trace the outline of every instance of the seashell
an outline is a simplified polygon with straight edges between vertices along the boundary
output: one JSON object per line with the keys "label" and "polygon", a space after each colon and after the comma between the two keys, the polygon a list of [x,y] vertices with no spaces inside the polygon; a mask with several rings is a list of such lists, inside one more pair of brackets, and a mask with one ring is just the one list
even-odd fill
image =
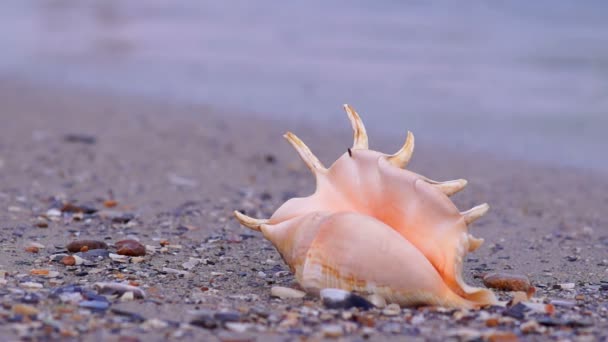
{"label": "seashell", "polygon": [[235,211],[236,218],[242,225],[262,233],[276,248],[302,288],[313,295],[326,288],[337,288],[369,295],[379,295],[389,303],[404,305],[432,305],[471,308],[498,303],[492,291],[467,285],[462,278],[463,257],[477,248],[484,242],[468,233],[468,226],[485,214],[490,207],[485,203],[464,212],[458,210],[449,197],[464,188],[468,181],[462,179],[444,182],[437,182],[405,169],[412,156],[414,148],[414,135],[409,132],[402,148],[396,154],[388,155],[368,149],[368,140],[365,128],[357,112],[350,106],[344,105],[354,131],[354,144],[330,167],[326,169],[305,144],[290,131],[283,136],[291,143],[316,178],[317,189],[311,196],[290,199],[277,209],[270,219],[255,219]]}

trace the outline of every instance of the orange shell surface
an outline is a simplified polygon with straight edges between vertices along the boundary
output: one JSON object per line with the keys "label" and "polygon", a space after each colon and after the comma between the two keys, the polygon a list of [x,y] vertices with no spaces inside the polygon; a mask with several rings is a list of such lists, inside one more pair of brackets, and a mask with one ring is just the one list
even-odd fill
{"label": "orange shell surface", "polygon": [[480,246],[483,239],[476,239],[468,233],[468,225],[488,211],[486,203],[461,214],[448,196],[464,188],[466,181],[459,180],[440,183],[404,169],[413,154],[414,138],[410,132],[403,148],[392,156],[368,149],[365,129],[358,114],[350,106],[344,105],[355,131],[353,148],[336,160],[331,167],[325,168],[306,146],[292,132],[285,135],[315,175],[318,189],[311,196],[287,200],[268,220],[257,220],[235,211],[236,218],[245,226],[260,231],[277,249],[296,277],[297,282],[308,292],[315,294],[325,288],[336,288],[381,296],[388,302],[406,306],[417,305],[436,305],[450,307],[476,307],[498,303],[491,290],[469,286],[462,280],[462,264],[465,255]]}

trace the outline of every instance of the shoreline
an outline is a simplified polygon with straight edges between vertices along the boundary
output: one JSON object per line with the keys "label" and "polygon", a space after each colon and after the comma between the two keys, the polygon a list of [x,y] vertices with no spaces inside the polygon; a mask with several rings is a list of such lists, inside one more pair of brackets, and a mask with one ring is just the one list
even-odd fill
{"label": "shoreline", "polygon": [[[48,256],[75,238],[106,239],[110,242],[133,236],[148,245],[158,245],[163,238],[180,247],[170,252],[152,254],[143,265],[128,264],[122,272],[135,278],[148,292],[156,288],[158,306],[133,302],[118,304],[148,317],[169,320],[175,310],[180,312],[174,320],[187,320],[186,312],[196,307],[237,310],[243,306],[261,306],[272,313],[293,305],[302,306],[302,301],[271,301],[268,290],[274,285],[294,287],[293,276],[258,277],[259,271],[268,275],[287,270],[274,249],[258,235],[250,234],[230,217],[233,209],[244,209],[253,216],[266,217],[288,197],[309,195],[313,188],[313,179],[302,162],[280,135],[291,129],[327,164],[343,152],[353,139],[347,118],[333,136],[318,131],[318,127],[247,117],[246,113],[225,116],[206,107],[65,89],[49,89],[31,84],[0,80],[0,120],[0,221],[4,230],[1,269],[7,271],[9,283],[35,277],[28,274],[33,267],[48,267],[62,274],[63,285],[113,279],[113,271],[104,270],[79,277],[61,265],[48,262]],[[608,243],[608,219],[602,214],[608,199],[608,182],[598,173],[489,157],[483,154],[419,145],[412,160],[412,170],[438,180],[465,178],[470,184],[454,201],[461,210],[489,201],[492,211],[471,229],[475,235],[485,238],[485,244],[466,259],[464,276],[468,283],[480,285],[479,275],[492,271],[505,271],[527,275],[537,287],[537,297],[572,299],[581,293],[588,297],[576,304],[593,311],[606,306],[608,293],[587,295],[590,286],[598,286],[608,278],[608,265],[604,265]],[[57,200],[97,206],[111,196],[118,201],[120,210],[131,212],[138,218],[133,226],[114,226],[102,221],[50,221],[47,228],[37,228],[34,224]],[[157,271],[167,267],[177,269],[190,258],[213,260],[213,264],[200,265],[186,278]],[[370,145],[391,154],[405,137],[376,137],[370,132]],[[24,252],[25,244],[35,241],[47,247],[37,255]],[[66,134],[95,138],[93,143],[66,141]],[[558,291],[553,287],[562,283],[576,283],[574,291]],[[591,331],[597,338],[607,323],[597,320]],[[429,314],[426,328],[441,322]],[[188,333],[197,334],[217,333],[201,329]],[[421,336],[431,336],[432,330],[421,329]],[[558,308],[560,314],[570,314],[570,308]],[[43,281],[46,290],[53,288],[47,279]],[[319,300],[308,299],[313,308]]]}

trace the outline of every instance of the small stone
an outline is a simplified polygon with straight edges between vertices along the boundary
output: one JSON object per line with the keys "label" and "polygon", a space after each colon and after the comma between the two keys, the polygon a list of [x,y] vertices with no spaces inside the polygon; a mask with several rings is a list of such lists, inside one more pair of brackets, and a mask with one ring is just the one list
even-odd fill
{"label": "small stone", "polygon": [[26,316],[34,316],[38,314],[39,310],[34,307],[30,305],[22,304],[17,304],[12,306],[12,312],[15,314]]}
{"label": "small stone", "polygon": [[357,307],[365,310],[370,309],[374,307],[374,305],[364,298],[347,291],[339,289],[328,288],[320,291],[320,294],[324,304],[327,308],[334,309],[348,309],[353,307]]}
{"label": "small stone", "polygon": [[144,256],[146,253],[146,247],[137,241],[129,239],[125,239],[127,240],[122,240],[115,243],[115,247],[117,248],[117,254],[121,255],[134,256]]}
{"label": "small stone", "polygon": [[575,288],[575,283],[561,283],[563,284],[558,284],[559,288],[565,290],[570,290]]}
{"label": "small stone", "polygon": [[75,255],[69,256],[70,255],[66,256],[61,259],[61,263],[62,263],[67,266],[79,265],[86,264],[84,263],[91,264],[85,261],[87,260]]}
{"label": "small stone", "polygon": [[132,214],[119,211],[111,210],[102,210],[96,213],[100,218],[104,219],[108,219],[112,221],[113,223],[124,224],[128,223],[132,220],[135,219],[135,215]]}
{"label": "small stone", "polygon": [[37,253],[39,252],[39,248],[34,246],[29,246],[25,248],[25,251],[29,253]]}
{"label": "small stone", "polygon": [[21,285],[20,286],[24,288],[35,289],[42,289],[44,286],[42,284],[34,282],[24,282],[19,284]]}
{"label": "small stone", "polygon": [[576,304],[576,302],[565,300],[559,300],[555,299],[557,300],[551,300],[550,303],[555,306],[562,307],[574,307]]}
{"label": "small stone", "polygon": [[40,276],[48,276],[50,272],[48,269],[32,269],[30,272],[30,274]]}
{"label": "small stone", "polygon": [[490,317],[485,321],[485,325],[488,327],[495,327],[499,325],[499,319],[496,317]]}
{"label": "small stone", "polygon": [[46,246],[42,244],[37,242],[31,241],[26,244],[26,248],[29,247],[34,247],[40,249],[46,248],[44,247]]}
{"label": "small stone", "polygon": [[222,311],[214,314],[214,319],[218,321],[223,323],[230,322],[237,322],[241,320],[241,314],[237,312],[233,311]]}
{"label": "small stone", "polygon": [[49,209],[46,213],[46,216],[49,217],[59,217],[63,214],[62,213],[59,209],[55,208],[51,208],[53,209]]}
{"label": "small stone", "polygon": [[513,297],[510,303],[511,306],[515,305],[521,302],[527,301],[529,298],[526,292],[520,291],[516,291],[514,292],[513,293]]}
{"label": "small stone", "polygon": [[503,315],[517,319],[521,319],[520,320],[525,318],[525,313],[530,309],[523,303],[519,303],[517,304],[512,306],[503,312]]}
{"label": "small stone", "polygon": [[277,297],[282,299],[293,298],[303,298],[306,294],[305,292],[290,288],[286,287],[278,286],[273,286],[271,289],[271,296],[273,297]]}
{"label": "small stone", "polygon": [[122,301],[130,301],[134,300],[134,293],[130,291],[126,292],[120,297],[121,302]]}
{"label": "small stone", "polygon": [[103,282],[99,282],[94,284],[94,286],[99,294],[116,295],[121,296],[130,291],[136,299],[141,299],[145,298],[145,292],[138,287],[130,285],[119,283]]}
{"label": "small stone", "polygon": [[159,318],[151,318],[153,319],[148,319],[143,323],[141,325],[142,328],[147,330],[154,329],[163,329],[168,327],[169,325],[166,321],[158,319]]}
{"label": "small stone", "polygon": [[521,324],[520,326],[520,330],[525,334],[542,333],[547,329],[541,326],[540,326],[538,322],[534,320],[532,320]]}
{"label": "small stone", "polygon": [[336,338],[340,337],[344,335],[344,331],[342,327],[338,324],[326,324],[321,327],[321,331],[324,337],[335,338]]}
{"label": "small stone", "polygon": [[231,322],[227,322],[225,325],[226,328],[231,331],[241,333],[246,332],[250,327],[251,329],[252,325],[248,323]]}
{"label": "small stone", "polygon": [[531,286],[529,279],[523,275],[512,274],[502,273],[491,273],[483,277],[484,286],[500,290],[511,291],[520,291],[527,292],[530,290]]}
{"label": "small stone", "polygon": [[197,266],[201,261],[201,259],[195,258],[190,257],[188,261],[183,263],[182,266],[184,269],[189,270],[190,270]]}
{"label": "small stone", "polygon": [[261,271],[260,270],[257,274],[258,277],[261,278],[266,278],[266,276],[267,276],[265,272]]}
{"label": "small stone", "polygon": [[192,274],[189,272],[180,270],[167,267],[163,267],[162,270],[164,272],[170,274],[175,274],[179,276],[186,277],[188,277]]}
{"label": "small stone", "polygon": [[112,253],[109,253],[110,260],[121,263],[126,263],[129,261],[129,257],[125,255],[121,255]]}
{"label": "small stone", "polygon": [[93,310],[98,310],[103,311],[101,310],[106,310],[109,308],[110,304],[109,302],[100,300],[87,300],[79,302],[79,306],[81,307]]}
{"label": "small stone", "polygon": [[367,297],[367,300],[371,302],[372,304],[378,308],[382,308],[386,307],[387,304],[385,298],[377,294],[372,294]]}
{"label": "small stone", "polygon": [[48,226],[48,222],[45,220],[41,218],[35,221],[34,225],[39,228],[47,228]]}
{"label": "small stone", "polygon": [[391,304],[389,304],[383,311],[382,309],[382,314],[386,316],[396,316],[400,314],[401,313],[401,309],[399,305],[394,303]]}
{"label": "small stone", "polygon": [[213,316],[213,312],[209,310],[201,310],[196,313],[196,317],[192,320],[190,322],[191,325],[199,326],[204,328],[207,329],[214,329],[218,327],[217,321],[215,320]]}
{"label": "small stone", "polygon": [[486,333],[485,339],[490,342],[515,342],[520,341],[518,337],[515,333],[511,332],[503,331],[492,331],[487,334]]}
{"label": "small stone", "polygon": [[69,243],[66,247],[67,251],[74,253],[83,251],[84,252],[89,250],[102,249],[107,249],[108,247],[106,243],[102,241],[94,240],[76,240]]}
{"label": "small stone", "polygon": [[109,257],[110,252],[104,249],[93,249],[85,252],[79,252],[74,254],[74,255],[90,261],[95,261],[103,259]]}

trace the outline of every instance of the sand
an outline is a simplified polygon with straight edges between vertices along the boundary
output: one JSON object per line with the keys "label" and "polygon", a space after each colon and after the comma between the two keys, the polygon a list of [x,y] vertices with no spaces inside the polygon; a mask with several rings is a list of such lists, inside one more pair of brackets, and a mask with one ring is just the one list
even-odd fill
{"label": "sand", "polygon": [[[467,178],[470,186],[453,198],[462,210],[484,202],[491,204],[491,212],[472,227],[473,233],[487,241],[477,252],[469,254],[464,273],[468,282],[482,286],[479,278],[488,272],[501,271],[526,275],[537,288],[537,297],[547,301],[561,299],[573,304],[555,305],[561,324],[543,322],[540,334],[522,332],[521,320],[505,318],[497,327],[487,326],[480,312],[468,313],[473,318],[464,319],[453,311],[439,312],[428,309],[404,309],[401,320],[383,316],[379,310],[369,314],[374,321],[372,330],[365,330],[363,322],[330,310],[330,318],[322,319],[323,305],[315,298],[281,300],[269,298],[271,286],[298,287],[276,251],[258,234],[239,226],[230,213],[237,208],[253,216],[267,217],[288,197],[308,195],[314,188],[313,178],[281,135],[288,129],[299,135],[327,166],[351,144],[349,124],[344,115],[344,129],[332,128],[333,136],[325,135],[322,127],[257,119],[246,113],[226,113],[208,108],[74,89],[52,89],[23,82],[0,80],[0,270],[6,271],[6,283],[0,287],[4,307],[0,309],[1,333],[10,338],[29,337],[115,340],[139,336],[142,340],[172,338],[260,339],[331,335],[330,323],[341,326],[342,334],[354,339],[379,336],[437,338],[447,335],[485,337],[502,330],[526,339],[540,338],[541,334],[576,338],[606,338],[608,303],[608,220],[603,214],[608,204],[608,182],[603,175],[587,171],[504,159],[499,155],[480,154],[418,145],[410,169],[437,180]],[[105,260],[85,269],[48,261],[50,255],[61,252],[71,240],[89,238],[112,243],[131,236],[159,249],[142,263],[119,264]],[[148,300],[114,301],[109,311],[92,313],[48,297],[48,291],[71,284],[90,286],[97,281],[122,281],[128,278],[149,292]],[[85,217],[79,221],[66,213],[56,220],[41,218],[60,202],[86,204],[106,212],[103,202],[112,199],[119,204],[113,211],[133,213],[136,218],[127,224],[115,224],[102,217]],[[206,312],[232,311],[249,330],[243,333],[237,325],[207,329],[186,324]],[[28,292],[39,292],[40,301],[30,304],[39,310],[38,319],[14,317],[14,306]],[[401,137],[369,137],[374,149],[392,153]],[[29,275],[31,270],[41,268],[59,271],[59,277],[45,280]],[[42,290],[9,291],[30,278],[44,285]],[[26,253],[25,248],[32,240],[46,246],[37,253]],[[192,257],[202,261],[189,271],[181,265]],[[119,310],[141,314],[142,320],[118,314]],[[582,325],[564,323],[567,318],[586,320]],[[52,329],[35,325],[45,317]],[[574,289],[564,290],[557,284],[574,283]],[[45,229],[35,226],[41,219],[49,224]],[[496,308],[487,313],[507,318]],[[172,269],[186,272],[173,275]],[[99,324],[89,323],[92,316]],[[524,320],[538,319],[533,315]]]}

